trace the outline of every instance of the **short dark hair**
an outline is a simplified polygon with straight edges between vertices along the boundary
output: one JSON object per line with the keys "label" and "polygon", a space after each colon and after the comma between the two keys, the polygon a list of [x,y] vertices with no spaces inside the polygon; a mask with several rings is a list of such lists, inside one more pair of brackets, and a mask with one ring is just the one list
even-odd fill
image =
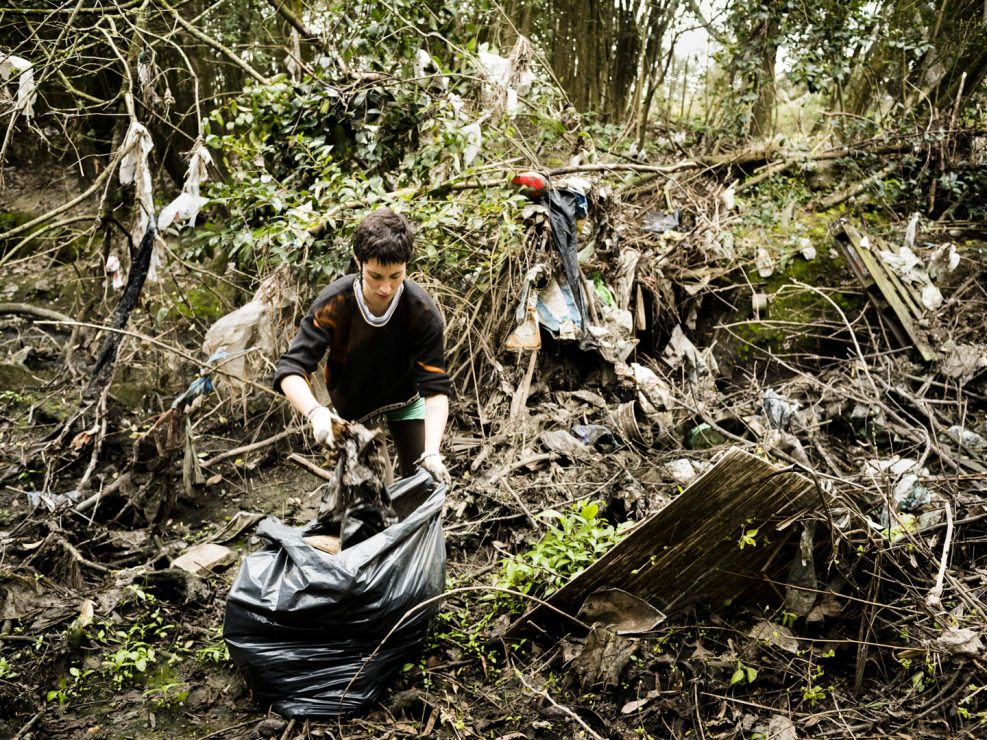
{"label": "short dark hair", "polygon": [[407,263],[411,261],[413,250],[414,228],[408,219],[386,207],[376,210],[364,218],[357,227],[353,236],[353,252],[360,265],[375,257],[383,265]]}

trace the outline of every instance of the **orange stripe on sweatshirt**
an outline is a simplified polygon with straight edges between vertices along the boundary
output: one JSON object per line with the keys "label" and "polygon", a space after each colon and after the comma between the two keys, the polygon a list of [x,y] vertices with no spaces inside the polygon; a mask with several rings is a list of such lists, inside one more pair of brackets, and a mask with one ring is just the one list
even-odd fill
{"label": "orange stripe on sweatshirt", "polygon": [[428,365],[420,361],[417,361],[417,364],[427,372],[436,373],[444,373],[445,371],[444,369],[433,366]]}

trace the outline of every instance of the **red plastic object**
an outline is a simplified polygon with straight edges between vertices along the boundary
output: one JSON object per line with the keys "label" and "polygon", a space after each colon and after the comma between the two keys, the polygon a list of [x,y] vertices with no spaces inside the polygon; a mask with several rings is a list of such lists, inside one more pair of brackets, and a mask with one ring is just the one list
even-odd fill
{"label": "red plastic object", "polygon": [[536,198],[546,193],[548,188],[548,181],[546,177],[537,172],[529,171],[517,174],[510,182],[523,194],[530,198]]}

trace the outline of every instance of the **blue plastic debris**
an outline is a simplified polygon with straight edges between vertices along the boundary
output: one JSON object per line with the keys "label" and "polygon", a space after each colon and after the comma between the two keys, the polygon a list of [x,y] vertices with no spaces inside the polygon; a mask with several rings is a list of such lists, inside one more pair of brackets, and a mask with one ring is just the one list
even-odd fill
{"label": "blue plastic debris", "polygon": [[199,370],[199,377],[193,380],[185,391],[174,399],[170,409],[176,409],[191,404],[196,397],[206,395],[214,389],[214,385],[212,377],[213,365],[221,361],[234,358],[248,353],[256,349],[252,347],[232,353],[220,349],[207,359],[207,366]]}

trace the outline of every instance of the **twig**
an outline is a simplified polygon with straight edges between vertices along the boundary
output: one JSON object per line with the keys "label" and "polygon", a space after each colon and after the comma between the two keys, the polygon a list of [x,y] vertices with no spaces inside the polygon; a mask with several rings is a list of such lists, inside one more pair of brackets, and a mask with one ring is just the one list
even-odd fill
{"label": "twig", "polygon": [[861,193],[872,184],[882,180],[901,165],[897,162],[893,162],[868,177],[822,199],[816,203],[809,204],[808,209],[825,211]]}
{"label": "twig", "polygon": [[604,740],[604,737],[593,731],[591,727],[574,712],[570,709],[554,700],[548,692],[542,689],[536,689],[527,682],[519,669],[515,668],[514,671],[516,676],[527,689],[533,693],[545,699],[556,708],[576,721],[589,735],[597,740]]}
{"label": "twig", "polygon": [[225,451],[199,463],[203,467],[210,467],[228,458],[255,451],[274,444],[300,431],[297,427],[292,426],[284,431],[274,435],[266,439],[247,445]]}
{"label": "twig", "polygon": [[93,447],[89,463],[76,487],[81,492],[88,491],[91,478],[96,468],[106,435],[107,427],[106,403],[111,385],[107,384],[101,393],[95,408],[96,420],[96,436],[93,442]]}
{"label": "twig", "polygon": [[120,157],[119,152],[109,166],[100,173],[89,188],[81,194],[57,207],[35,218],[0,235],[0,242],[7,241],[13,237],[26,232],[38,225],[44,223],[88,198],[100,188],[103,183],[114,170],[116,164]]}
{"label": "twig", "polygon": [[328,482],[334,481],[335,477],[329,472],[296,453],[291,453],[287,458],[304,468],[317,477]]}
{"label": "twig", "polygon": [[179,14],[177,10],[165,0],[161,0],[161,4],[172,13],[179,25],[194,37],[205,43],[223,55],[263,85],[270,85],[271,81],[256,70],[242,58],[218,41],[194,27]]}
{"label": "twig", "polygon": [[111,573],[112,569],[106,566],[91,561],[85,558],[78,550],[75,546],[62,537],[58,537],[55,541],[68,551],[71,556],[80,564],[98,572],[105,574]]}
{"label": "twig", "polygon": [[13,738],[13,740],[19,740],[27,734],[45,712],[48,707],[43,706],[18,732]]}
{"label": "twig", "polygon": [[[82,214],[84,215],[72,216],[53,223],[48,223],[27,235],[7,250],[0,260],[0,267],[3,267],[15,257],[22,247],[41,237],[45,233],[79,221],[87,221],[98,222],[98,217],[92,214]],[[27,261],[35,258],[39,255],[34,254],[22,258],[18,261]]]}
{"label": "twig", "polygon": [[94,506],[104,497],[114,493],[130,481],[132,475],[128,472],[121,475],[98,492],[76,505],[73,510],[78,513],[83,513]]}
{"label": "twig", "polygon": [[492,484],[496,482],[501,478],[522,467],[539,462],[554,460],[558,458],[558,454],[553,452],[541,453],[527,456],[496,471],[487,478],[487,483]]}
{"label": "twig", "polygon": [[297,720],[292,718],[289,722],[284,731],[280,736],[280,740],[287,740],[292,731],[295,727]]}
{"label": "twig", "polygon": [[158,348],[169,352],[201,367],[206,373],[219,375],[232,378],[237,381],[267,395],[280,397],[280,394],[271,387],[222,369],[223,365],[229,362],[230,358],[222,359],[212,363],[204,363],[193,354],[181,348],[168,344],[148,335],[133,331],[100,324],[70,320],[62,321],[39,322],[39,324],[50,323],[116,333],[135,338]]}
{"label": "twig", "polygon": [[535,529],[544,528],[547,524],[538,520],[527,507],[520,496],[508,482],[506,476],[499,479],[500,485],[506,489],[511,494],[515,501],[522,510],[529,521]]}
{"label": "twig", "polygon": [[53,310],[20,303],[0,303],[0,314],[17,314],[35,316],[40,318],[62,322],[70,322],[73,320],[65,315]]}
{"label": "twig", "polygon": [[697,727],[699,731],[699,736],[701,740],[705,740],[705,733],[702,721],[702,716],[700,710],[698,690],[698,683],[693,683],[694,695],[694,702],[693,706],[695,713]]}
{"label": "twig", "polygon": [[231,731],[239,729],[258,722],[257,718],[252,718],[252,719],[218,730],[204,736],[199,740],[208,740],[211,738],[227,736]]}
{"label": "twig", "polygon": [[946,505],[946,537],[943,541],[942,546],[942,557],[939,558],[939,575],[936,576],[936,584],[925,598],[925,603],[934,608],[938,608],[942,599],[942,586],[946,576],[946,564],[949,560],[949,549],[953,542],[953,509],[947,500]]}

